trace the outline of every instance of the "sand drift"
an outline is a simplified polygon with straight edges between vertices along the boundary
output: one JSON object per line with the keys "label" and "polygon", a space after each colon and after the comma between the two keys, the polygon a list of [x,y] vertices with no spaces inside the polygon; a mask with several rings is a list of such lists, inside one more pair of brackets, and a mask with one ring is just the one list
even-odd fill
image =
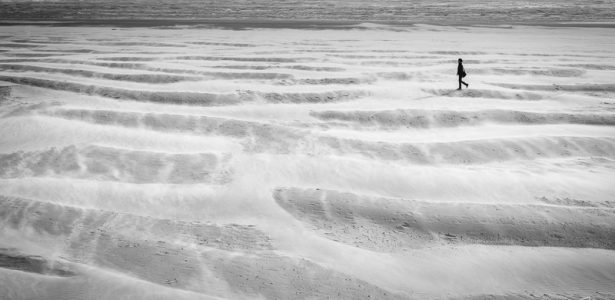
{"label": "sand drift", "polygon": [[[613,28],[594,28],[390,26],[365,24],[335,28],[234,30],[185,26],[158,28],[3,26],[0,48],[0,299],[498,299],[614,299],[615,293],[615,64]],[[463,57],[471,89],[456,91],[456,60]]]}

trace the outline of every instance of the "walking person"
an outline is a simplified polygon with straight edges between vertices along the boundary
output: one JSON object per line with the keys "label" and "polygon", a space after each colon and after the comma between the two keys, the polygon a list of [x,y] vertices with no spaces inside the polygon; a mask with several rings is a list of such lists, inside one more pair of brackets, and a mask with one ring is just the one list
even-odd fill
{"label": "walking person", "polygon": [[462,89],[462,85],[463,83],[466,87],[467,89],[469,86],[469,84],[463,81],[462,78],[466,77],[466,73],[462,63],[462,59],[460,57],[458,60],[458,65],[457,72],[459,85],[458,90],[460,90]]}

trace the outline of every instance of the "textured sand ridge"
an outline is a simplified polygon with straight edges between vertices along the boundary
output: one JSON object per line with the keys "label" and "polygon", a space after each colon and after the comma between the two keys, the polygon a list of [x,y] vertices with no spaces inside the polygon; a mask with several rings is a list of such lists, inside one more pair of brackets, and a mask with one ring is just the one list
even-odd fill
{"label": "textured sand ridge", "polygon": [[352,194],[318,190],[304,190],[296,189],[277,189],[274,196],[279,204],[296,217],[318,228],[325,236],[361,247],[380,251],[384,249],[392,251],[400,251],[406,248],[425,247],[437,242],[446,243],[455,243],[506,244],[532,246],[554,246],[613,249],[615,245],[614,214],[613,210],[538,205],[503,205],[463,203],[439,203],[421,202],[402,199],[373,199]]}
{"label": "textured sand ridge", "polygon": [[[614,37],[612,28],[505,26],[479,27],[411,26],[343,23],[287,26],[283,23],[235,28],[205,26],[129,27],[121,27],[3,26],[0,39],[0,299],[615,299],[615,290],[615,73]],[[368,14],[379,20],[406,14],[408,3],[393,2],[386,9],[351,9],[342,2],[328,16],[347,9],[349,19]],[[471,88],[458,91],[455,70],[458,57],[463,57]],[[419,0],[414,10],[424,12],[416,18],[429,21],[436,8]],[[562,10],[548,1],[533,8],[541,14]],[[205,14],[236,9],[234,5],[217,3]],[[68,7],[71,1],[39,2],[39,7]],[[305,8],[307,19],[319,12],[318,1]],[[0,3],[13,11],[30,3]],[[161,16],[170,10],[164,2],[155,2]],[[281,11],[277,17],[296,16],[294,9]],[[83,15],[98,4],[83,2]],[[512,4],[499,13],[519,14]],[[608,19],[608,9],[594,17]],[[477,6],[468,11],[487,14]],[[122,17],[135,12],[127,7]]]}

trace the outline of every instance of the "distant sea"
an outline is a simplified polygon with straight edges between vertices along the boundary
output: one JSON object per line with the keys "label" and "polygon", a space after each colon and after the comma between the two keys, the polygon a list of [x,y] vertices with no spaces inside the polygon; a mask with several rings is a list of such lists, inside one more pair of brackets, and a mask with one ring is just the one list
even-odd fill
{"label": "distant sea", "polygon": [[[336,24],[363,22],[411,24],[420,23],[440,25],[521,24],[539,24],[548,25],[570,23],[615,23],[615,0],[534,0],[530,1],[510,0],[439,0],[287,0],[138,0],[134,1],[116,0],[0,0],[0,23],[7,24],[28,21],[62,22],[80,24],[99,24],[116,23],[127,26],[193,24],[213,22],[223,23],[244,22],[259,22],[270,24],[278,23],[283,25],[327,23]],[[150,24],[146,21],[157,21]]]}

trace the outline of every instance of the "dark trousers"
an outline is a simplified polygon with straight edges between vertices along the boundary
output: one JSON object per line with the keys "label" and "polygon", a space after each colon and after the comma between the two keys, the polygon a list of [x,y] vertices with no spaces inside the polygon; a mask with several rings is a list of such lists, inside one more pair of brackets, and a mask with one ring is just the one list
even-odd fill
{"label": "dark trousers", "polygon": [[462,79],[462,76],[460,75],[458,76],[459,80],[458,79],[459,83],[459,89],[463,88],[462,87],[462,83],[463,84],[467,86],[467,82],[466,84]]}

